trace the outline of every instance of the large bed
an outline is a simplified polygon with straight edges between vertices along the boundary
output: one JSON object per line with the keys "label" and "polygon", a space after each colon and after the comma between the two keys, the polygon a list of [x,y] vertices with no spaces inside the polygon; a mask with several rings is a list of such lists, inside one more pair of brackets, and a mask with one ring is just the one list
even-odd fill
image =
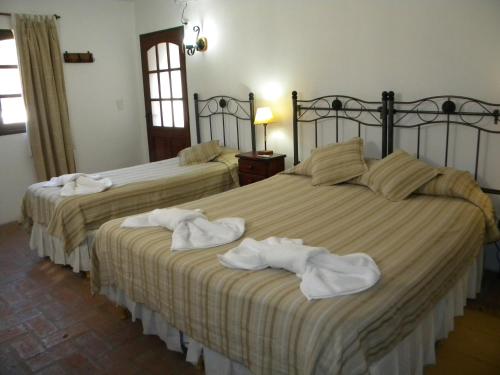
{"label": "large bed", "polygon": [[[172,206],[228,190],[238,186],[236,148],[240,147],[240,139],[251,140],[251,146],[255,148],[255,132],[253,128],[254,98],[251,92],[248,100],[241,100],[227,96],[216,96],[206,99],[201,99],[195,93],[197,139],[200,144],[202,132],[209,140],[219,139],[223,147],[222,152],[215,160],[209,162],[180,166],[178,157],[116,170],[100,172],[100,177],[112,179],[113,185],[109,190],[93,194],[68,197],[61,197],[59,187],[43,187],[44,183],[37,183],[28,188],[23,200],[22,213],[22,221],[31,233],[30,247],[42,257],[47,256],[56,264],[70,265],[75,272],[90,270],[90,252],[95,236],[95,230],[102,224],[111,219],[148,211],[155,208]],[[226,137],[226,127],[228,133],[233,132]]]}
{"label": "large bed", "polygon": [[[331,186],[312,186],[310,177],[290,174],[280,174],[264,181],[185,204],[179,207],[204,210],[209,219],[238,216],[246,220],[246,236],[260,240],[273,236],[303,239],[307,245],[324,247],[339,255],[362,252],[372,256],[383,275],[375,287],[358,294],[313,301],[308,301],[300,291],[298,277],[284,270],[268,269],[256,272],[228,269],[219,264],[217,256],[236,246],[234,243],[210,249],[175,253],[170,252],[171,232],[161,228],[124,229],[120,227],[122,218],[103,224],[97,233],[91,278],[93,292],[103,294],[132,311],[133,317],[142,320],[145,333],[158,334],[173,351],[187,347],[187,358],[195,363],[202,350],[207,374],[394,374],[421,373],[424,365],[435,361],[434,342],[445,337],[453,327],[453,318],[462,313],[467,298],[473,298],[480,288],[483,244],[492,225],[491,206],[484,207],[476,201],[445,196],[417,194],[399,202],[392,202],[364,186],[348,183]],[[355,119],[355,124],[379,127],[385,135],[387,123],[374,114],[386,111],[373,102],[355,101],[370,120]],[[323,118],[338,118],[338,109],[326,115],[309,103],[298,104],[294,97],[294,131],[301,118],[317,127],[317,121],[305,120],[304,113],[310,110]],[[297,130],[295,134],[295,160],[299,161]],[[351,117],[343,112],[343,120]],[[383,155],[388,147],[380,147]]]}

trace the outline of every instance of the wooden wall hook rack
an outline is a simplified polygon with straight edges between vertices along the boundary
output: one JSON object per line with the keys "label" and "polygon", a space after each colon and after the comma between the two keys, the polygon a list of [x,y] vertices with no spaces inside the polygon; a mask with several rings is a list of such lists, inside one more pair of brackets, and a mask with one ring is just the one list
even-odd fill
{"label": "wooden wall hook rack", "polygon": [[83,53],[70,53],[66,51],[65,51],[63,55],[64,57],[64,61],[67,63],[91,63],[95,61],[92,53],[88,51]]}

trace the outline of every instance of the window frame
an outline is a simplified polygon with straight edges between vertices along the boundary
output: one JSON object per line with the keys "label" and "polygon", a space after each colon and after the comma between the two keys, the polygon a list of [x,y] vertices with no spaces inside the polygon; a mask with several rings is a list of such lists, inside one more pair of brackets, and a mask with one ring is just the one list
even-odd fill
{"label": "window frame", "polygon": [[[16,123],[4,124],[1,114],[2,110],[0,100],[0,136],[6,135],[26,133],[26,122]],[[0,40],[14,39],[14,36],[11,30],[5,29],[0,29]],[[22,93],[20,94],[0,94],[0,99],[9,98],[22,97]],[[0,69],[6,69],[19,68],[19,65],[0,65]]]}

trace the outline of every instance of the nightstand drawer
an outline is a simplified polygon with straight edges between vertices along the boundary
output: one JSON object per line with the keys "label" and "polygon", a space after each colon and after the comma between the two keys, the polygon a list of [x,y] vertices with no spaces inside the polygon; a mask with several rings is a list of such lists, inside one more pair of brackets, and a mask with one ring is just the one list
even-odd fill
{"label": "nightstand drawer", "polygon": [[248,152],[236,155],[239,159],[239,175],[240,185],[242,186],[256,182],[272,176],[284,170],[284,160],[286,155],[280,154],[275,154],[264,156],[261,155],[256,152]]}
{"label": "nightstand drawer", "polygon": [[265,179],[266,177],[258,175],[243,173],[240,172],[239,175],[239,181],[241,186],[247,185],[252,183],[260,181]]}
{"label": "nightstand drawer", "polygon": [[265,163],[253,160],[245,159],[239,159],[239,171],[244,173],[248,173],[262,176],[267,177],[267,170],[268,168],[267,163]]}

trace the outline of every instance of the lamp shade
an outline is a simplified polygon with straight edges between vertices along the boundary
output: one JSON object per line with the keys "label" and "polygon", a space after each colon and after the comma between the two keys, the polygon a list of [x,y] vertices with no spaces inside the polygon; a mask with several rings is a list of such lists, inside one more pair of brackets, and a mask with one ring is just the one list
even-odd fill
{"label": "lamp shade", "polygon": [[254,124],[258,125],[263,124],[267,124],[273,121],[273,115],[270,107],[258,107],[255,116]]}

